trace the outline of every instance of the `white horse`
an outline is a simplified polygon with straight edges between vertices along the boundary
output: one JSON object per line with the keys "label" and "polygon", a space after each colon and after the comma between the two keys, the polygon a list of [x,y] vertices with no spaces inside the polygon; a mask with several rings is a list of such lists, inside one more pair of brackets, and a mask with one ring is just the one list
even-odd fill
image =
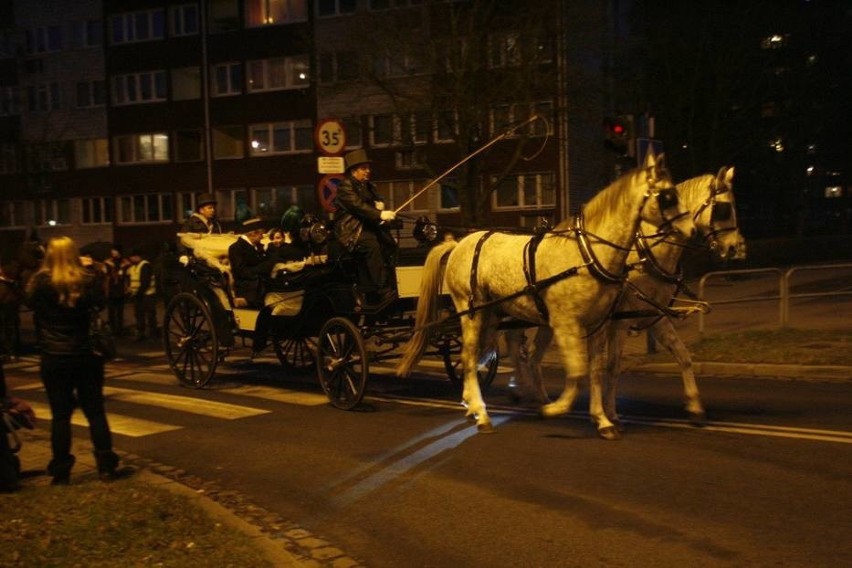
{"label": "white horse", "polygon": [[[685,248],[691,246],[683,235],[676,233],[660,236],[652,226],[642,222],[640,236],[627,261],[628,266],[635,267],[629,274],[628,287],[614,311],[615,318],[590,339],[591,367],[592,382],[604,384],[604,410],[609,420],[621,429],[616,409],[616,396],[621,357],[627,335],[632,330],[645,330],[671,352],[680,366],[685,398],[685,407],[693,424],[702,425],[705,419],[705,412],[696,382],[690,353],[674,328],[671,315],[678,315],[676,301],[680,293],[692,294],[684,284],[678,263]],[[738,228],[733,187],[734,168],[722,167],[716,176],[707,174],[686,180],[677,186],[681,202],[690,213],[698,232],[719,259],[745,259],[745,241]],[[519,390],[531,389],[532,396],[539,401],[547,401],[540,369],[541,359],[552,338],[552,330],[540,327],[527,362],[519,361],[520,343],[525,339],[517,332],[506,333],[508,350],[516,364]],[[640,316],[619,319],[618,314]]]}
{"label": "white horse", "polygon": [[[564,222],[539,238],[522,235],[480,231],[467,236],[459,242],[449,241],[436,246],[429,254],[424,268],[414,330],[397,370],[398,376],[406,376],[424,353],[430,335],[427,323],[435,320],[438,291],[442,278],[461,320],[464,378],[463,401],[481,432],[494,431],[477,380],[477,361],[482,345],[490,344],[500,318],[507,316],[535,325],[550,325],[559,345],[566,374],[565,388],[558,400],[541,408],[544,415],[555,416],[569,411],[578,392],[578,381],[588,375],[589,361],[586,337],[606,320],[623,285],[626,259],[637,233],[640,221],[645,220],[657,227],[672,227],[688,235],[695,229],[692,220],[678,204],[677,194],[661,157],[649,155],[644,166],[621,177],[596,195],[573,222]],[[590,411],[603,437],[618,436],[617,431],[603,411],[600,385],[592,383],[590,391]],[[441,259],[447,255],[445,271],[441,271]]]}

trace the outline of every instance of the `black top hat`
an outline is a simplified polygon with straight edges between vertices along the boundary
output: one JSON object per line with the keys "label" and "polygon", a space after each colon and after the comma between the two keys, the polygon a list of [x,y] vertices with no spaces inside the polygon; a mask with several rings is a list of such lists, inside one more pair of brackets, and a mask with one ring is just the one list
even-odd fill
{"label": "black top hat", "polygon": [[356,149],[346,154],[344,157],[346,168],[348,170],[353,168],[359,165],[367,163],[371,163],[371,161],[368,157],[366,151],[363,149]]}
{"label": "black top hat", "polygon": [[255,217],[244,220],[241,225],[243,233],[246,233],[257,230],[265,230],[263,221],[260,218]]}
{"label": "black top hat", "polygon": [[215,205],[217,204],[217,200],[212,194],[208,193],[202,193],[198,195],[196,202],[196,210],[197,210],[206,205],[212,204]]}

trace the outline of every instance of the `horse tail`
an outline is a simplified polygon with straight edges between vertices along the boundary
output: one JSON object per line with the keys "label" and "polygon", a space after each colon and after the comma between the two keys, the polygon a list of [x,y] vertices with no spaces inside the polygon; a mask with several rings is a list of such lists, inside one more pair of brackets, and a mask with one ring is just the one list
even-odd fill
{"label": "horse tail", "polygon": [[444,274],[444,259],[459,244],[454,240],[446,240],[433,248],[427,256],[423,270],[415,317],[414,330],[411,337],[404,347],[402,357],[396,369],[397,375],[401,377],[408,376],[413,366],[419,362],[425,352],[432,331],[426,325],[437,320],[439,302],[437,301]]}

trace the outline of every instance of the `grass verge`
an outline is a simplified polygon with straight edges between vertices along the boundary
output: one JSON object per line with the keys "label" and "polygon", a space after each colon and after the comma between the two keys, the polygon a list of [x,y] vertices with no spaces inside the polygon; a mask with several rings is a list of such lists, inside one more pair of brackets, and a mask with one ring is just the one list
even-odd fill
{"label": "grass verge", "polygon": [[[809,365],[852,365],[852,329],[828,330],[779,329],[775,330],[752,330],[741,332],[709,335],[693,343],[688,346],[695,361],[709,361],[739,363],[800,364]],[[646,362],[671,362],[671,357],[666,351],[646,356]]]}
{"label": "grass verge", "polygon": [[131,478],[106,485],[94,480],[63,487],[44,486],[26,487],[17,493],[0,495],[0,566],[20,567],[27,566],[166,566],[170,567],[209,566],[225,567],[272,566],[271,562],[253,546],[251,540],[240,532],[218,523],[188,498]]}

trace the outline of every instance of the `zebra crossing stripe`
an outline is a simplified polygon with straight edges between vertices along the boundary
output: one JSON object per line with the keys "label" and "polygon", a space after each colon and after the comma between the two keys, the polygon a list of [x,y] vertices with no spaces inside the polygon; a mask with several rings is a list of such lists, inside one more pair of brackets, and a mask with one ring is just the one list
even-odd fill
{"label": "zebra crossing stripe", "polygon": [[279,388],[259,386],[242,386],[229,391],[239,395],[255,397],[268,400],[305,406],[319,406],[328,404],[328,399],[326,395],[316,393],[293,391]]}
{"label": "zebra crossing stripe", "polygon": [[212,401],[191,397],[139,391],[113,387],[104,387],[105,396],[113,400],[166,408],[173,410],[228,420],[232,420],[269,413],[269,410]]}
{"label": "zebra crossing stripe", "polygon": [[[108,412],[107,416],[112,433],[132,437],[141,437],[180,429],[183,427],[169,424],[125,416]],[[39,419],[53,420],[49,405],[38,402],[30,402]],[[72,416],[72,424],[76,426],[88,427],[88,422],[81,412],[75,412]]]}

